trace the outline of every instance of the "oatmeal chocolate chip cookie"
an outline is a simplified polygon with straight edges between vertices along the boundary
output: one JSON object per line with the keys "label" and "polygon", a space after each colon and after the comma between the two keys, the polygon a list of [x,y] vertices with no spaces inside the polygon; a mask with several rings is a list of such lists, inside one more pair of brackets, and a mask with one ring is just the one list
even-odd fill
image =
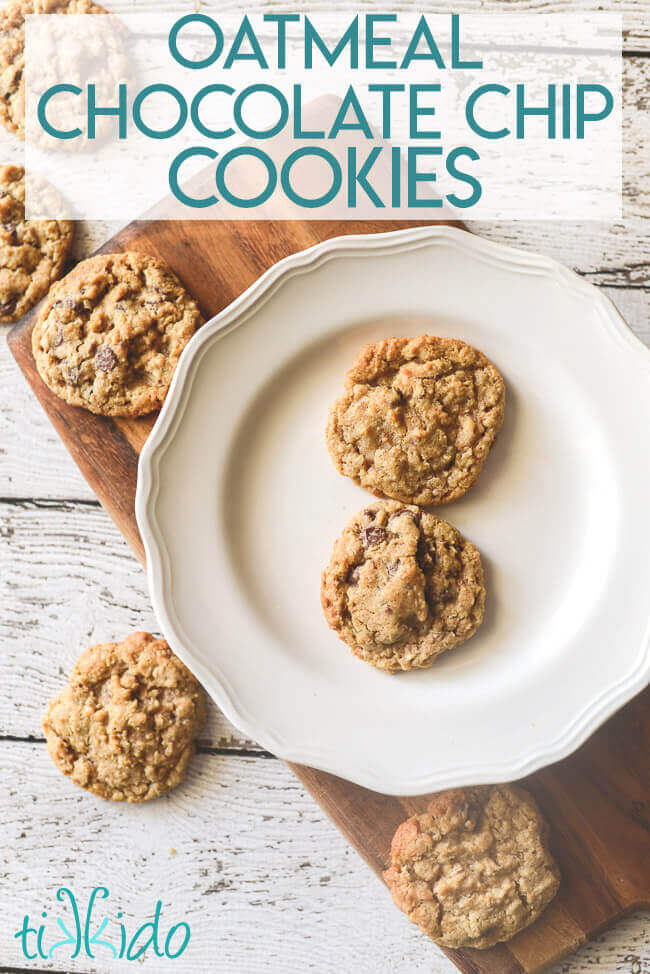
{"label": "oatmeal chocolate chip cookie", "polygon": [[508,940],[535,920],[555,896],[560,882],[559,870],[546,846],[547,827],[532,797],[521,788],[509,785],[453,789],[434,796],[426,813],[412,816],[397,829],[391,845],[391,867],[383,874],[396,905],[426,934],[440,945],[451,948],[488,948],[499,942]]}
{"label": "oatmeal chocolate chip cookie", "polygon": [[52,288],[39,314],[32,336],[33,352],[40,375],[52,391],[70,404],[84,407],[95,413],[116,416],[140,416],[159,408],[163,403],[175,368],[182,351],[202,321],[198,307],[169,268],[159,260],[139,252],[94,256],[82,262]]}
{"label": "oatmeal chocolate chip cookie", "polygon": [[321,601],[328,624],[358,657],[379,668],[392,672],[430,666],[439,655],[472,637],[483,619],[485,593],[481,560],[478,550],[451,525],[432,514],[394,501],[380,501],[364,509],[353,518],[336,541],[330,563],[322,575]]}
{"label": "oatmeal chocolate chip cookie", "polygon": [[140,803],[159,796],[181,783],[195,748],[195,738],[205,722],[206,713],[204,693],[199,683],[171,651],[167,643],[146,633],[136,632],[121,642],[95,645],[82,654],[73,669],[69,685],[51,701],[43,721],[49,755],[58,768],[76,784],[105,799]]}
{"label": "oatmeal chocolate chip cookie", "polygon": [[25,219],[25,173],[23,167],[14,165],[2,165],[0,169],[0,322],[16,322],[35,304],[42,298],[52,283],[61,276],[72,243],[74,224],[68,221],[50,220],[37,220],[29,221]]}
{"label": "oatmeal chocolate chip cookie", "polygon": [[459,340],[422,335],[416,338],[391,338],[363,348],[345,379],[345,393],[331,408],[326,435],[328,449],[339,471],[375,494],[422,505],[446,503],[461,496],[474,484],[504,419],[505,389],[501,374],[481,352]]}
{"label": "oatmeal chocolate chip cookie", "polygon": [[25,140],[25,17],[31,14],[106,14],[107,10],[90,0],[11,0],[0,12],[0,124]]}

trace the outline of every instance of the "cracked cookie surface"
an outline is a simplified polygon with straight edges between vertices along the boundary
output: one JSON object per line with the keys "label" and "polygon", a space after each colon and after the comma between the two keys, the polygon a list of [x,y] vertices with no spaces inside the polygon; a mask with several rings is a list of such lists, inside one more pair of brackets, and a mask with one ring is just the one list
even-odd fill
{"label": "cracked cookie surface", "polygon": [[424,335],[414,338],[391,338],[364,347],[346,377],[344,395],[331,407],[326,434],[327,447],[338,470],[375,494],[422,505],[442,504],[460,497],[474,484],[502,424],[505,406],[505,387],[499,371],[480,351],[459,340]]}
{"label": "cracked cookie surface", "polygon": [[0,166],[0,322],[16,322],[44,296],[52,283],[62,275],[73,238],[74,225],[71,221],[49,220],[25,220],[25,172],[22,166],[9,164]]}
{"label": "cracked cookie surface", "polygon": [[331,561],[322,578],[321,601],[328,624],[352,650],[355,655],[377,667],[391,672],[429,666],[442,653],[453,648],[473,635],[483,619],[485,595],[481,559],[478,550],[447,522],[414,506],[394,501],[379,501],[365,508],[352,519],[335,543]]}
{"label": "cracked cookie surface", "polygon": [[0,124],[25,140],[25,19],[27,15],[38,14],[106,14],[106,10],[91,0],[11,0],[0,12]]}
{"label": "cracked cookie surface", "polygon": [[555,896],[560,884],[559,870],[547,846],[547,827],[531,795],[517,786],[499,785],[450,790],[435,795],[424,814],[412,816],[397,829],[391,845],[391,864],[384,877],[397,907],[438,944],[451,948],[487,948],[510,938],[533,922]]}
{"label": "cracked cookie surface", "polygon": [[48,752],[56,766],[76,784],[103,798],[116,801],[139,802],[158,797],[181,782],[195,749],[195,738],[206,720],[205,697],[200,684],[173,653],[166,642],[147,633],[136,632],[121,642],[99,644],[88,649],[75,663],[68,686],[50,702],[43,722]]}
{"label": "cracked cookie surface", "polygon": [[159,408],[163,403],[177,363],[184,348],[203,321],[198,306],[173,273],[163,262],[144,254],[126,253],[96,256],[83,261],[52,288],[39,314],[32,336],[32,347],[39,374],[52,391],[70,404],[84,407],[95,413],[116,416],[140,416]]}

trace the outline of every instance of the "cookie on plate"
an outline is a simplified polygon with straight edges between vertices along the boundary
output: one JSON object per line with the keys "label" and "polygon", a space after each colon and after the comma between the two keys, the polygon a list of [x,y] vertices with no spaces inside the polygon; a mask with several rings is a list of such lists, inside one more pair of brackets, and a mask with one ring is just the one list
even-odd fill
{"label": "cookie on plate", "polygon": [[396,905],[426,934],[439,944],[449,948],[487,948],[511,938],[534,921],[554,897],[560,885],[559,869],[547,847],[547,827],[531,795],[519,787],[507,785],[455,789],[434,795],[425,814],[413,815],[397,829],[391,845],[391,864],[384,877]]}
{"label": "cookie on plate", "polygon": [[496,367],[479,351],[460,340],[423,335],[415,338],[392,338],[363,347],[345,380],[345,393],[331,408],[326,435],[328,449],[338,470],[375,494],[422,505],[442,504],[460,497],[474,484],[504,419],[505,385]]}
{"label": "cookie on plate", "polygon": [[166,642],[147,633],[135,632],[121,642],[94,645],[81,655],[73,669],[69,683],[50,703],[43,721],[48,752],[56,766],[76,784],[105,799],[116,801],[143,802],[159,796],[181,783],[195,748],[195,738],[205,722],[206,712],[204,692],[196,679],[172,652]]}
{"label": "cookie on plate", "polygon": [[485,592],[480,554],[452,525],[421,509],[394,501],[379,501],[365,508],[351,520],[335,543],[331,560],[322,577],[321,601],[328,624],[352,650],[355,655],[377,667],[392,672],[430,666],[439,655],[465,641],[478,629],[483,617]]}
{"label": "cookie on plate", "polygon": [[127,252],[93,257],[82,262],[52,288],[39,314],[32,336],[32,348],[39,374],[51,390],[67,402],[104,415],[136,417],[148,413],[162,406],[180,354],[203,321],[197,305],[174,274],[162,261],[141,253]]}
{"label": "cookie on plate", "polygon": [[9,164],[0,166],[0,322],[16,322],[45,295],[51,284],[59,278],[64,269],[73,238],[74,225],[71,221],[57,220],[25,220],[25,172],[22,166]]}
{"label": "cookie on plate", "polygon": [[11,0],[0,12],[0,124],[25,140],[25,19],[28,14],[105,14],[107,10],[90,0]]}

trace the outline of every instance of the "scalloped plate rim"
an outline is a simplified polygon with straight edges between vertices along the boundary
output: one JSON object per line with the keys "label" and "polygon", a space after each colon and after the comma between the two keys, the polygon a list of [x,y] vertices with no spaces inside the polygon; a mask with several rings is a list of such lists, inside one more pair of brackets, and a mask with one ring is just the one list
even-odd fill
{"label": "scalloped plate rim", "polygon": [[266,271],[235,300],[206,323],[188,344],[176,369],[166,401],[140,454],[135,505],[136,519],[145,550],[147,578],[154,611],[162,632],[176,654],[196,675],[228,720],[242,733],[285,761],[305,765],[342,777],[373,790],[396,795],[412,795],[456,786],[517,780],[572,754],[608,719],[650,683],[650,617],[635,665],[617,684],[589,701],[552,741],[546,741],[526,757],[437,769],[420,776],[392,776],[391,781],[371,766],[344,767],[345,759],[323,747],[306,747],[282,739],[271,728],[263,727],[241,704],[221,668],[216,682],[201,663],[200,654],[191,645],[173,608],[169,558],[155,512],[160,460],[179,426],[204,352],[208,346],[242,325],[291,277],[315,269],[321,262],[350,255],[371,257],[375,251],[398,252],[429,245],[437,239],[480,254],[511,270],[535,272],[596,300],[608,339],[622,341],[630,350],[632,367],[650,364],[650,351],[633,332],[608,297],[590,283],[554,259],[496,243],[454,227],[436,225],[395,231],[334,237],[280,260]]}

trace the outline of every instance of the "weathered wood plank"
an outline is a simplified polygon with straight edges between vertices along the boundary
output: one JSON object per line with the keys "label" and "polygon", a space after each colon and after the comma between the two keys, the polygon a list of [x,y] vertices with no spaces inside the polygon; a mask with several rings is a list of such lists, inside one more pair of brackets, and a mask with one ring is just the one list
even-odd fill
{"label": "weathered wood plank", "polygon": [[[454,12],[464,13],[514,12],[536,12],[547,14],[580,14],[586,11],[606,10],[620,13],[623,19],[624,45],[628,51],[650,51],[650,28],[645,0],[613,0],[605,6],[598,0],[513,0],[457,0],[453,8]],[[133,11],[143,12],[149,10],[195,8],[192,0],[111,0],[110,7],[112,11],[126,13]],[[238,0],[225,0],[219,3],[198,1],[203,12],[241,10]],[[310,11],[350,10],[339,0],[316,0],[310,6]],[[447,4],[440,2],[430,2],[426,8],[429,13],[448,13],[450,8]],[[281,0],[267,0],[261,6],[266,10],[287,12]],[[364,11],[376,9],[385,12],[385,6],[378,0],[366,0],[363,6]],[[391,11],[413,10],[408,0],[399,0],[391,5]]]}
{"label": "weathered wood plank", "polygon": [[[137,628],[157,632],[157,625],[150,605],[144,573],[116,528],[97,503],[32,502],[0,503],[0,575],[6,580],[0,591],[0,642],[3,648],[2,678],[4,691],[0,698],[0,736],[41,737],[40,720],[48,698],[63,685],[80,651],[94,643],[120,637]],[[200,740],[208,747],[258,749],[252,741],[243,737],[227,722],[214,705],[210,704],[209,720]]]}
{"label": "weathered wood plank", "polygon": [[[185,783],[167,797],[143,806],[110,805],[75,788],[54,769],[43,746],[23,744],[0,749],[1,780],[10,783],[3,810],[3,835],[6,843],[0,888],[0,963],[8,965],[44,969],[46,965],[25,962],[12,935],[27,911],[39,922],[42,909],[56,916],[55,892],[60,885],[67,885],[81,896],[101,882],[109,888],[113,919],[121,909],[127,926],[134,929],[151,915],[158,897],[163,901],[163,929],[183,919],[191,925],[190,946],[173,968],[180,971],[268,971],[333,970],[371,972],[394,969],[388,958],[389,950],[402,971],[442,973],[453,969],[444,957],[395,911],[387,892],[367,870],[281,762],[196,755]],[[109,968],[110,952],[98,950],[96,964],[82,957],[70,962],[63,950],[52,956],[53,967],[70,971]],[[61,936],[52,922],[49,943]],[[156,958],[148,955],[149,969],[158,970]]]}
{"label": "weathered wood plank", "polygon": [[545,222],[515,221],[468,222],[469,229],[481,236],[515,247],[543,253],[586,275],[596,284],[610,284],[618,287],[635,286],[649,286],[650,268],[650,222],[648,218],[629,216],[622,223],[608,224],[589,222],[562,224],[552,221]]}
{"label": "weathered wood plank", "polygon": [[[629,54],[650,52],[650,28],[646,0],[611,0],[606,6],[599,0],[457,0],[452,11],[462,14],[523,12],[546,14],[582,14],[587,12],[604,10],[619,13],[623,23],[623,50]],[[219,3],[209,0],[107,0],[105,5],[112,13],[121,14],[157,12],[161,10],[186,12],[197,8],[218,18],[220,13],[242,12],[240,0],[223,0]],[[340,0],[313,0],[309,8],[310,12],[330,12],[338,10],[349,12],[351,8]],[[267,12],[286,12],[286,5],[280,0],[266,0],[257,6]],[[449,4],[436,0],[427,4],[426,9],[429,14],[450,14]],[[386,11],[385,5],[379,0],[364,0],[363,11]],[[409,0],[398,0],[390,5],[393,12],[412,11],[413,7]]]}
{"label": "weathered wood plank", "polygon": [[0,386],[3,390],[2,408],[0,412],[0,461],[1,467],[0,496],[21,497],[69,497],[95,501],[94,495],[28,386],[10,354],[5,338],[7,329],[3,328],[0,337]]}
{"label": "weathered wood plank", "polygon": [[650,184],[648,160],[650,160],[650,57],[630,57],[624,60],[622,81],[623,91],[623,206],[624,216],[639,215],[650,216]]}
{"label": "weathered wood plank", "polygon": [[[25,963],[12,936],[27,911],[36,920],[43,909],[56,916],[54,895],[59,885],[68,884],[80,897],[102,882],[109,888],[113,917],[120,908],[130,929],[147,919],[159,897],[163,902],[163,930],[172,922],[188,921],[192,932],[190,947],[173,968],[182,972],[327,972],[334,971],[446,974],[454,969],[444,956],[395,910],[388,895],[281,762],[196,755],[185,783],[167,797],[144,806],[110,805],[77,789],[56,772],[42,745],[19,744],[0,748],[0,774],[7,785],[2,827],[8,851],[0,867],[0,964],[46,970],[46,964]],[[625,921],[554,970],[554,974],[623,971],[643,971],[650,962],[650,918],[639,916]],[[100,952],[93,964],[80,958],[70,962],[62,951],[51,959],[56,971],[115,971]],[[156,970],[156,958],[147,957],[147,969]]]}

